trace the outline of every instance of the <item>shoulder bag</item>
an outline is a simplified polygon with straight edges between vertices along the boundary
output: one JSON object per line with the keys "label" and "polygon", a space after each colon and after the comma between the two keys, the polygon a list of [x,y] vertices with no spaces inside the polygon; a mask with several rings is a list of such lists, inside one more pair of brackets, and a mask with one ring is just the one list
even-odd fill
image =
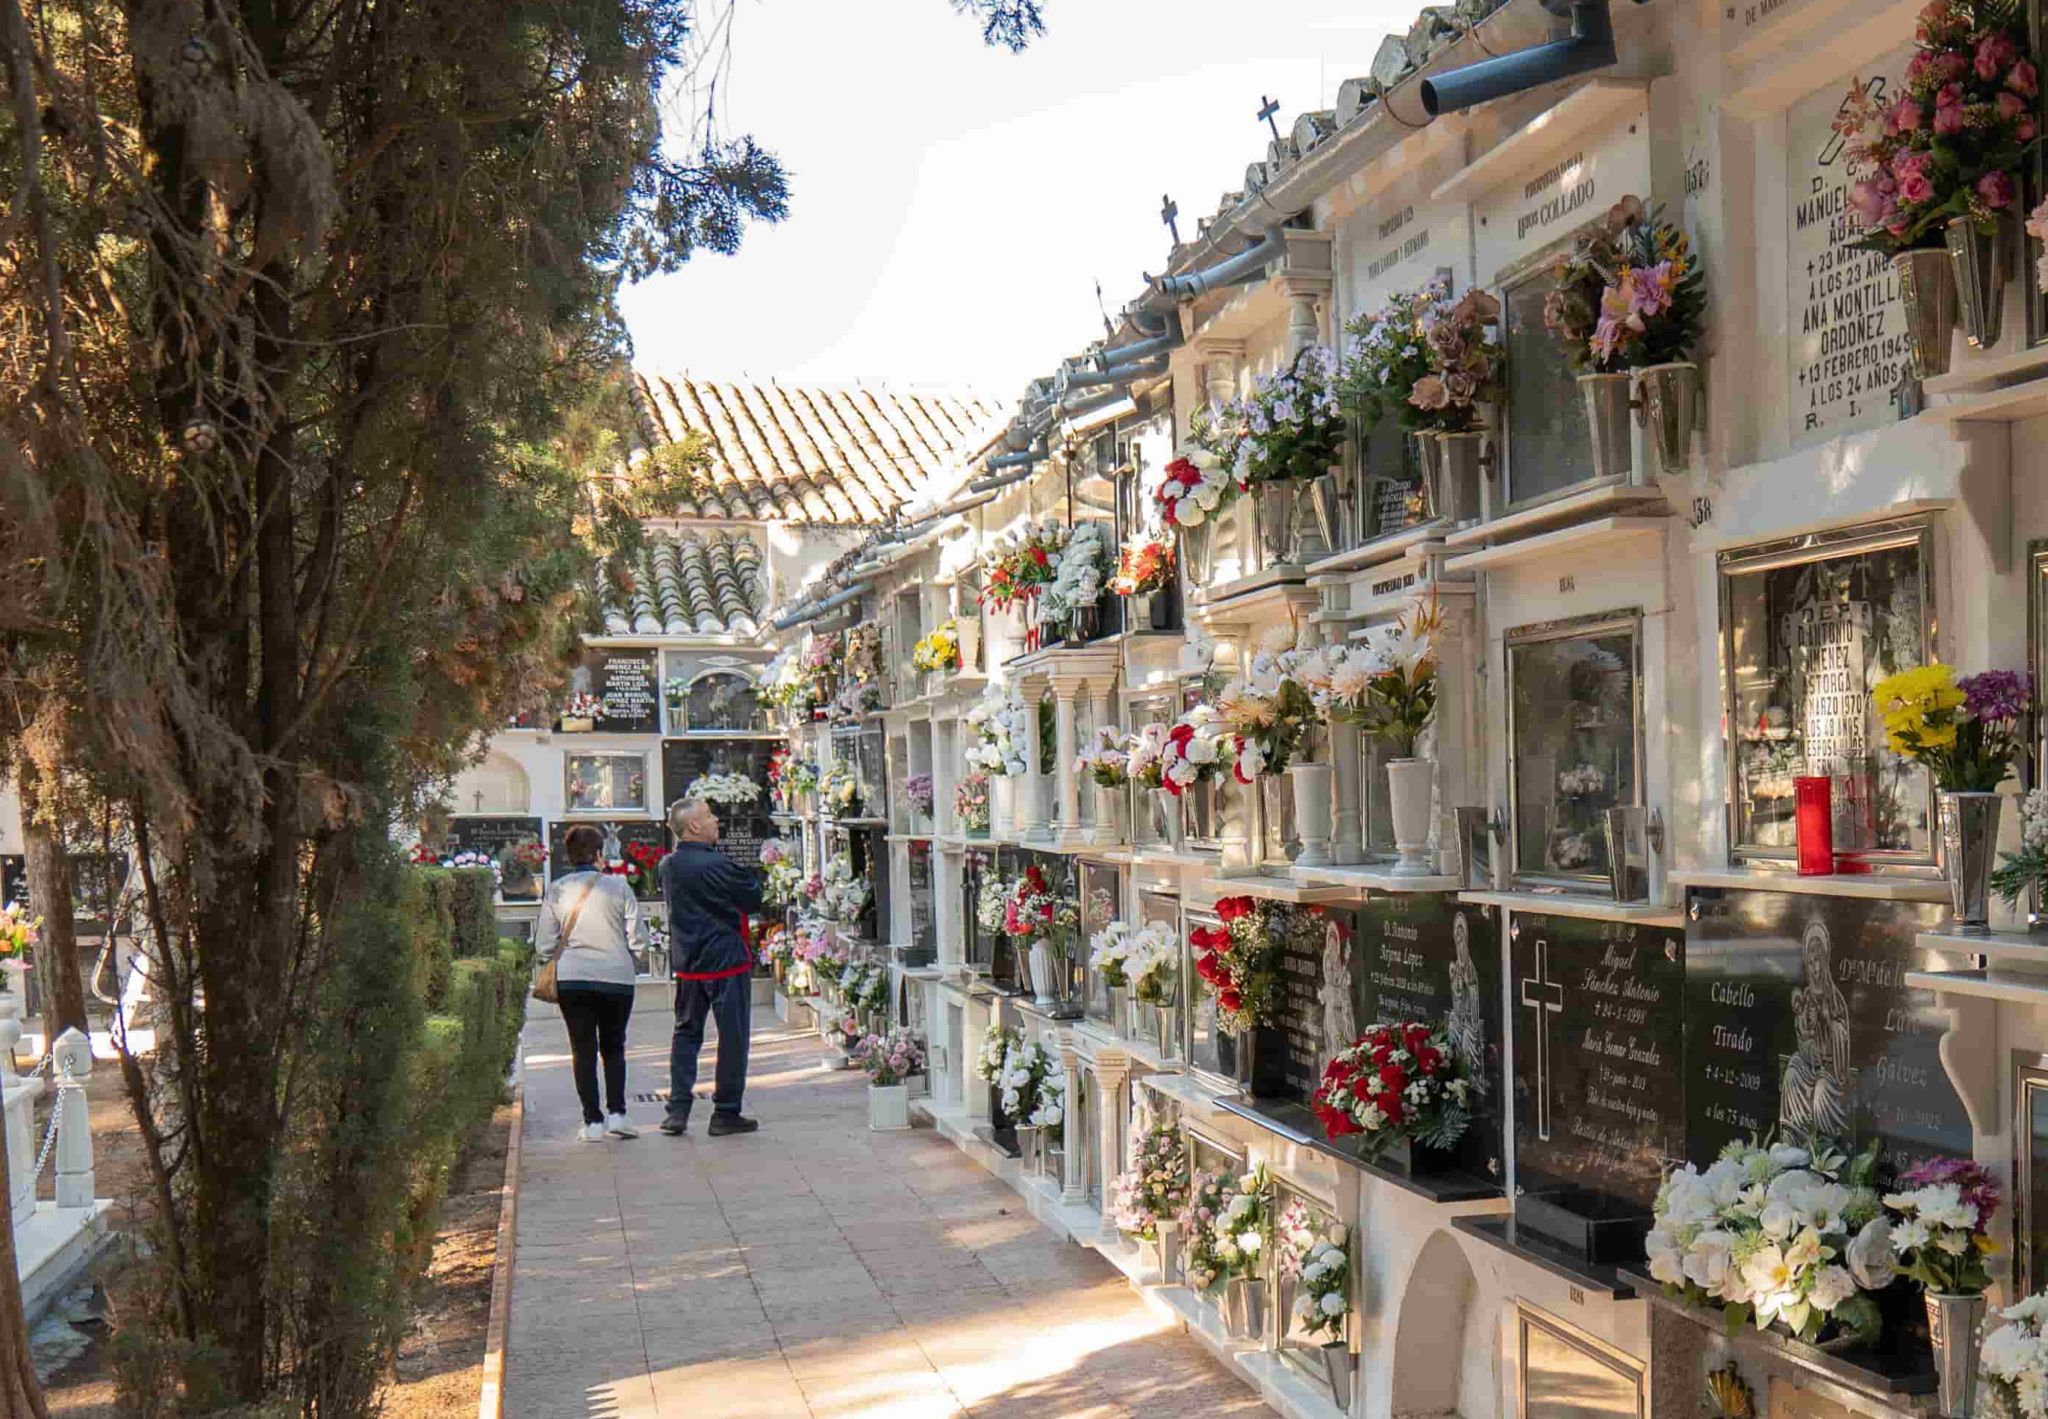
{"label": "shoulder bag", "polygon": [[558,938],[559,945],[555,955],[541,967],[533,987],[533,995],[543,1003],[559,1004],[558,965],[562,956],[570,946],[574,928],[596,884],[586,881],[581,895],[568,913],[561,926]]}

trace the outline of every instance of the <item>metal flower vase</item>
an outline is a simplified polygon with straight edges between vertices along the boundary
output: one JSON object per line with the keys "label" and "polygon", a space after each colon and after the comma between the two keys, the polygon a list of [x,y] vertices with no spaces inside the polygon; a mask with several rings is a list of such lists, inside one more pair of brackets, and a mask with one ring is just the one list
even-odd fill
{"label": "metal flower vase", "polygon": [[1297,547],[1296,529],[1304,485],[1299,479],[1283,479],[1260,484],[1254,490],[1254,512],[1263,567],[1271,567],[1286,563],[1295,555]]}
{"label": "metal flower vase", "polygon": [[1345,1340],[1326,1343],[1319,1347],[1335,1407],[1343,1412],[1349,1413],[1356,1370],[1356,1359]]}
{"label": "metal flower vase", "polygon": [[1100,633],[1100,603],[1092,602],[1085,606],[1076,606],[1070,613],[1064,625],[1064,639],[1068,645],[1083,645],[1096,639]]}
{"label": "metal flower vase", "polygon": [[1159,1237],[1161,1283],[1165,1285],[1178,1284],[1182,1278],[1182,1252],[1178,1224],[1172,1221],[1162,1220],[1156,1224]]}
{"label": "metal flower vase", "polygon": [[1590,426],[1594,477],[1631,481],[1634,472],[1630,423],[1632,376],[1628,373],[1580,375],[1577,380]]}
{"label": "metal flower vase", "polygon": [[1134,1033],[1132,1026],[1132,1005],[1130,988],[1126,985],[1111,985],[1106,987],[1110,1026],[1119,1036],[1128,1037]]}
{"label": "metal flower vase", "polygon": [[1333,553],[1347,549],[1351,542],[1349,512],[1355,501],[1356,476],[1349,460],[1333,465],[1326,476],[1312,480],[1309,485],[1311,509],[1325,549]]}
{"label": "metal flower vase", "polygon": [[1638,392],[1637,409],[1639,421],[1645,428],[1660,471],[1668,475],[1684,474],[1691,462],[1691,436],[1698,423],[1700,382],[1698,366],[1688,360],[1647,366],[1636,372]]}
{"label": "metal flower vase", "polygon": [[1923,1295],[1938,1384],[1938,1412],[1942,1419],[1965,1419],[1974,1413],[1979,1332],[1987,1308],[1984,1294],[1950,1294],[1927,1292]]}
{"label": "metal flower vase", "polygon": [[1958,321],[1958,302],[1954,265],[1945,249],[1920,249],[1894,254],[1891,262],[1897,281],[1905,316],[1915,375],[1922,380],[1948,373],[1951,363],[1951,334]]}
{"label": "metal flower vase", "polygon": [[1988,932],[1992,891],[1991,877],[1996,864],[1996,846],[2003,799],[1997,792],[1941,792],[1938,797],[1944,868],[1951,890],[1955,930],[1967,932]]}
{"label": "metal flower vase", "polygon": [[1426,482],[1433,515],[1460,527],[1474,524],[1483,517],[1482,494],[1488,435],[1484,431],[1436,433],[1427,440],[1433,447],[1427,466]]}
{"label": "metal flower vase", "polygon": [[1973,349],[1987,349],[1999,343],[2005,290],[2010,273],[2010,244],[2005,221],[1996,221],[1989,233],[1980,230],[1969,217],[1949,218],[1944,227],[1944,244],[1953,269],[1958,312],[1965,339]]}
{"label": "metal flower vase", "polygon": [[1184,844],[1184,820],[1180,798],[1168,789],[1158,788],[1150,791],[1150,803],[1154,836],[1177,852]]}
{"label": "metal flower vase", "polygon": [[1223,1312],[1227,1331],[1234,1339],[1256,1339],[1263,1336],[1265,1327],[1265,1287],[1262,1279],[1254,1277],[1233,1277],[1225,1283]]}
{"label": "metal flower vase", "polygon": [[1210,581],[1213,570],[1214,538],[1214,524],[1211,518],[1206,517],[1201,523],[1192,526],[1186,525],[1179,526],[1180,549],[1183,563],[1191,586],[1203,586]]}

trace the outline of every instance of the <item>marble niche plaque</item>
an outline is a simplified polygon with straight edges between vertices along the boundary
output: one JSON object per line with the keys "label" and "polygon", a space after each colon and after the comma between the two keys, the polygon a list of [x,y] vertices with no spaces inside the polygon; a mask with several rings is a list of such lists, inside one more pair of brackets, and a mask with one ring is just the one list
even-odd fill
{"label": "marble niche plaque", "polygon": [[1686,1092],[1683,1079],[1686,936],[1678,929],[1561,917],[1517,914],[1510,929],[1510,1003],[1515,1012],[1513,1072],[1518,1228],[1535,1230],[1589,1260],[1634,1261],[1663,1172],[1684,1153]]}
{"label": "marble niche plaque", "polygon": [[1916,933],[1937,928],[1945,916],[1939,905],[1778,893],[1696,888],[1688,895],[1690,931],[1685,973],[1687,1110],[1686,1155],[1695,1162],[1709,1162],[1728,1142],[1780,1129],[1795,1137],[1814,1131],[1851,1149],[1880,1140],[1887,1173],[1932,1156],[1970,1157],[1973,1139],[1967,1116],[1939,1058],[1939,1041],[1948,1024],[1929,992],[1905,987],[1908,971],[1965,968],[1963,957],[1916,947]]}
{"label": "marble niche plaque", "polygon": [[544,841],[544,822],[539,816],[504,815],[500,816],[459,816],[450,821],[446,845],[449,852],[472,851],[483,853],[499,863],[501,872],[498,894],[506,901],[536,900],[540,894],[539,874],[521,871],[508,857],[509,850],[527,842]]}
{"label": "marble niche plaque", "polygon": [[708,774],[737,774],[749,779],[762,789],[754,804],[713,804],[721,829],[719,851],[741,866],[757,867],[762,841],[779,835],[771,817],[771,803],[767,790],[767,763],[776,749],[784,746],[781,739],[665,739],[661,753],[663,808],[681,798],[690,783]]}
{"label": "marble niche plaque", "polygon": [[[604,856],[623,858],[627,848],[634,845],[649,845],[665,853],[669,844],[665,824],[656,820],[557,820],[549,824],[549,854],[547,866],[550,882],[570,871],[565,846],[565,838],[569,829],[586,824],[598,828],[605,836]],[[643,900],[659,900],[659,887],[651,881],[636,893]]]}
{"label": "marble niche plaque", "polygon": [[1343,1015],[1324,1014],[1325,1059],[1372,1024],[1414,1021],[1446,1027],[1453,1051],[1479,1086],[1473,1122],[1456,1149],[1461,1167],[1476,1176],[1498,1181],[1504,1176],[1500,1106],[1504,1085],[1499,955],[1496,908],[1462,904],[1448,894],[1403,893],[1373,896],[1351,916],[1352,940],[1332,943],[1324,953],[1324,975],[1333,987],[1325,998],[1343,1002]]}

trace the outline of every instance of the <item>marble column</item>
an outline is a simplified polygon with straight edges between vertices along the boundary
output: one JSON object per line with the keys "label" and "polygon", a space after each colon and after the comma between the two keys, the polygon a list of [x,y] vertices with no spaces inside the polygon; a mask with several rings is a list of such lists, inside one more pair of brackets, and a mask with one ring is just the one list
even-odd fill
{"label": "marble column", "polygon": [[1080,815],[1080,779],[1072,770],[1077,754],[1076,699],[1082,687],[1080,682],[1066,677],[1054,677],[1051,683],[1054,696],[1054,764],[1056,803],[1052,837],[1064,846],[1081,842],[1084,835]]}
{"label": "marble column", "polygon": [[1051,825],[1047,818],[1040,753],[1040,716],[1047,711],[1041,702],[1044,686],[1043,681],[1031,680],[1024,683],[1022,692],[1027,711],[1026,773],[1019,788],[1024,800],[1021,835],[1024,839],[1041,841],[1051,837]]}
{"label": "marble column", "polygon": [[1066,1205],[1080,1205],[1087,1199],[1087,1180],[1084,1169],[1085,1165],[1084,1128],[1080,1120],[1079,1097],[1086,1077],[1082,1061],[1074,1050],[1071,1032],[1061,1031],[1059,1037],[1060,1053],[1067,1089],[1066,1105],[1062,1118],[1063,1149],[1061,1187],[1061,1202]]}
{"label": "marble column", "polygon": [[1097,1082],[1097,1100],[1096,1121],[1098,1141],[1097,1152],[1100,1194],[1105,1201],[1104,1216],[1099,1236],[1104,1243],[1120,1240],[1117,1230],[1108,1218],[1107,1201],[1112,1181],[1126,1167],[1124,1088],[1130,1076],[1130,1059],[1120,1050],[1106,1049],[1099,1052],[1094,1062],[1094,1072]]}
{"label": "marble column", "polygon": [[1288,290],[1289,318],[1287,335],[1289,358],[1297,357],[1302,351],[1319,342],[1320,332],[1316,309],[1316,292],[1291,285]]}

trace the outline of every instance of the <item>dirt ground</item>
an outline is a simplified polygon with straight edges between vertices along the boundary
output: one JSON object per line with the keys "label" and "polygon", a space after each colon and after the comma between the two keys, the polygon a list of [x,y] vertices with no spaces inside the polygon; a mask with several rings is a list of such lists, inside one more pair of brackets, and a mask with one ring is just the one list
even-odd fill
{"label": "dirt ground", "polygon": [[[451,1182],[429,1271],[420,1284],[412,1325],[382,1399],[385,1414],[413,1419],[471,1419],[478,1407],[506,1153],[514,1109],[500,1107]],[[86,1284],[57,1305],[38,1329],[35,1349],[53,1419],[120,1419],[108,1365],[108,1331],[92,1288]],[[146,1203],[147,1172],[116,1063],[98,1062],[87,1089],[95,1144],[96,1191],[116,1201],[112,1226],[122,1230]]]}

